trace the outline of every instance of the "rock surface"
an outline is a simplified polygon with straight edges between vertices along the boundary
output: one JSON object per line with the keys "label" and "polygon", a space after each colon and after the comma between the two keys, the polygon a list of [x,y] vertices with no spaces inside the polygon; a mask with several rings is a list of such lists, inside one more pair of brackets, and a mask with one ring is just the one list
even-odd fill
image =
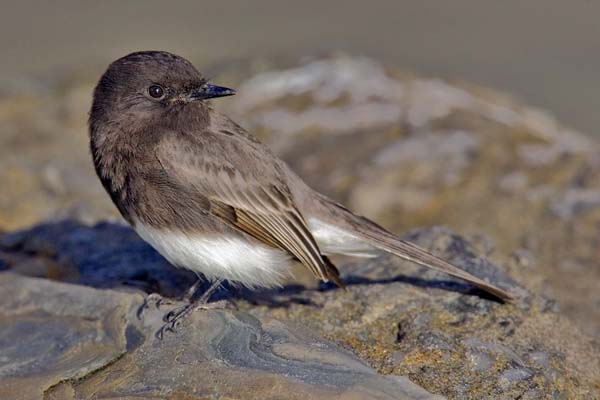
{"label": "rock surface", "polygon": [[207,311],[195,313],[177,332],[158,340],[151,333],[161,325],[162,312],[151,308],[140,322],[134,315],[142,295],[63,284],[5,273],[0,276],[0,291],[10,299],[0,306],[1,330],[0,397],[4,399],[158,398],[171,399],[239,398],[250,399],[423,399],[438,399],[404,378],[378,375],[349,352],[332,343],[317,338],[305,330],[267,318],[258,319],[246,313],[227,311]]}
{"label": "rock surface", "polygon": [[[351,364],[349,376],[365,375],[363,390],[379,389],[384,397],[388,386],[415,388],[402,378],[385,378],[358,369],[355,358],[314,336],[319,335],[350,349],[379,373],[405,376],[430,392],[454,398],[600,398],[599,346],[600,330],[600,158],[597,143],[558,124],[550,115],[483,88],[405,74],[367,59],[341,55],[297,62],[260,62],[214,66],[207,75],[220,75],[219,82],[238,88],[238,96],[214,103],[261,137],[313,186],[397,232],[415,227],[445,224],[460,234],[441,228],[413,232],[408,236],[466,268],[514,290],[522,302],[500,306],[460,283],[385,256],[367,261],[338,260],[350,288],[347,292],[309,285],[303,277],[280,292],[223,291],[218,295],[235,299],[241,311],[194,315],[193,326],[207,323],[237,332],[267,332],[307,351],[313,342],[324,343],[336,369]],[[177,297],[194,279],[193,274],[173,269],[127,227],[112,222],[119,216],[94,175],[87,148],[86,119],[96,75],[71,74],[65,79],[54,78],[0,93],[0,269],[2,298],[12,285],[35,297],[19,296],[2,307],[0,345],[10,351],[0,365],[2,380],[18,378],[20,387],[51,398],[84,398],[108,382],[112,385],[98,397],[134,396],[125,389],[144,385],[150,398],[227,395],[228,381],[192,376],[167,356],[167,348],[152,343],[151,326],[131,318],[131,309],[141,301],[143,291]],[[268,396],[268,388],[297,388],[305,397],[322,389],[321,382],[308,383],[295,376],[267,376],[263,370],[262,386],[255,391]],[[130,378],[121,372],[151,356],[141,352],[158,346],[170,382],[152,386],[158,376],[138,365]],[[51,335],[30,338],[38,347],[3,339],[43,323]],[[177,370],[188,379],[205,379],[207,393],[194,393],[191,386],[175,386]],[[213,346],[187,330],[178,333],[183,340],[199,344],[198,354],[215,355]],[[38,298],[48,292],[48,302],[70,307],[68,313],[46,309]],[[338,388],[328,388],[327,396],[351,399],[354,392]],[[13,273],[75,284],[71,285],[15,277]],[[32,369],[29,375],[15,375],[16,362]],[[1,235],[42,221],[52,221],[28,230]],[[46,370],[37,358],[61,364]],[[61,349],[63,336],[73,341],[71,350]],[[297,323],[314,333],[295,335]],[[314,376],[310,359],[299,366]],[[77,304],[63,305],[65,296]],[[199,359],[207,369],[211,360]],[[50,348],[47,356],[35,353]]]}
{"label": "rock surface", "polygon": [[[0,256],[9,271],[0,272],[0,292],[5,300],[0,307],[0,352],[4,357],[0,365],[0,398],[11,398],[18,392],[30,398],[116,398],[139,396],[154,398],[241,398],[290,398],[422,399],[435,398],[410,381],[436,394],[453,398],[592,398],[599,395],[600,353],[590,338],[574,329],[567,319],[558,313],[554,302],[532,294],[515,283],[524,273],[522,265],[513,257],[500,257],[498,267],[483,256],[477,246],[442,228],[414,232],[407,238],[425,246],[473,273],[509,289],[521,300],[514,304],[500,304],[458,280],[385,256],[367,261],[340,261],[342,276],[349,286],[347,292],[325,284],[313,290],[293,283],[280,290],[257,293],[235,288],[222,289],[213,299],[235,300],[239,311],[198,311],[161,342],[154,337],[166,309],[150,309],[140,321],[134,316],[146,290],[172,297],[185,292],[195,276],[173,268],[128,228],[111,222],[90,226],[66,220],[0,237]],[[362,361],[331,342],[337,342],[360,357]],[[33,278],[23,275],[46,276],[55,280]]]}

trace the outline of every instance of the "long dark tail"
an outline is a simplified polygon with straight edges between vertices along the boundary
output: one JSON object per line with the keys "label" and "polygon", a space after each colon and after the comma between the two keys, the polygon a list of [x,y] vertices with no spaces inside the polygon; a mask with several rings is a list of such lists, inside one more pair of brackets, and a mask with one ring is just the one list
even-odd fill
{"label": "long dark tail", "polygon": [[417,264],[440,271],[452,276],[460,278],[505,301],[513,301],[514,297],[506,291],[486,282],[479,278],[449,263],[414,244],[401,239],[392,233],[366,218],[356,215],[341,205],[321,196],[322,204],[333,213],[337,217],[338,223],[340,219],[344,221],[346,226],[344,228],[350,230],[353,234],[361,237],[368,243],[375,247]]}

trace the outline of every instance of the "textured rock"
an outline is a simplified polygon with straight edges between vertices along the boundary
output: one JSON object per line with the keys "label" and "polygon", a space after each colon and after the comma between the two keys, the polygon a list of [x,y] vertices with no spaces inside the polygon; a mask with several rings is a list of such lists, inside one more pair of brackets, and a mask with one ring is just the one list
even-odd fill
{"label": "textured rock", "polygon": [[[516,284],[527,272],[514,257],[498,257],[496,265],[481,254],[485,246],[475,245],[443,228],[413,232],[408,238],[434,251],[475,274],[513,291],[521,300],[515,304],[499,304],[465,283],[387,256],[364,260],[340,261],[342,276],[349,286],[347,292],[325,284],[312,290],[293,283],[278,291],[255,292],[233,288],[219,291],[214,298],[234,300],[240,311],[199,311],[176,332],[160,343],[151,335],[159,328],[162,311],[151,310],[140,322],[132,315],[142,300],[140,289],[177,297],[194,281],[194,276],[173,268],[125,226],[105,222],[92,227],[65,220],[0,237],[0,256],[9,271],[0,273],[0,292],[6,300],[0,308],[2,327],[0,354],[7,355],[0,367],[1,387],[16,389],[28,378],[30,393],[62,396],[72,392],[71,398],[141,396],[164,398],[182,396],[235,396],[246,387],[255,398],[283,397],[380,398],[429,398],[401,375],[434,393],[454,398],[515,398],[526,393],[563,398],[592,398],[599,395],[600,353],[593,340],[578,331],[558,312],[554,302],[533,294]],[[385,379],[335,345],[317,338],[317,334],[344,345],[381,374],[394,376]],[[15,276],[14,272],[68,281],[71,285]]]}
{"label": "textured rock", "polygon": [[152,334],[160,326],[163,312],[152,308],[144,315],[143,322],[136,319],[135,310],[143,298],[139,294],[77,286],[30,278],[5,273],[0,275],[0,291],[6,298],[0,307],[1,328],[0,333],[0,397],[4,399],[148,398],[159,399],[185,398],[190,399],[223,398],[268,399],[429,399],[442,398],[429,394],[403,377],[378,375],[349,352],[330,342],[317,338],[306,330],[265,317],[258,319],[246,313],[227,311],[211,311],[197,312],[174,333],[159,341]]}
{"label": "textured rock", "polygon": [[0,363],[0,397],[4,399],[28,399],[41,398],[45,390],[64,380],[78,380],[114,361],[126,351],[127,345],[124,320],[134,302],[142,296],[133,296],[110,291],[97,291],[81,286],[70,286],[3,273],[0,277],[0,289],[3,299],[0,309],[0,353],[2,357]]}

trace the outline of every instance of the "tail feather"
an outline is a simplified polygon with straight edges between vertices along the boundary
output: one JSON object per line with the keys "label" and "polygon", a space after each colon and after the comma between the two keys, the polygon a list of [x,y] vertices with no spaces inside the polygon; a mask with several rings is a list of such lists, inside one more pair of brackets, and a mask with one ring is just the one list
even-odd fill
{"label": "tail feather", "polygon": [[334,206],[339,222],[340,216],[346,223],[346,229],[351,230],[352,234],[359,236],[366,242],[375,247],[417,264],[440,271],[452,276],[460,278],[499,298],[506,301],[513,301],[514,297],[506,291],[471,274],[449,263],[414,244],[399,238],[370,220],[355,214],[341,205],[327,199],[326,205],[331,211]]}
{"label": "tail feather", "polygon": [[404,259],[426,267],[428,267],[462,279],[506,301],[512,301],[515,299],[509,293],[449,263],[414,244],[395,237],[390,237],[378,235],[373,235],[368,232],[361,232],[363,237],[374,246]]}
{"label": "tail feather", "polygon": [[327,268],[328,279],[333,282],[339,287],[346,290],[346,287],[342,280],[341,280],[339,271],[336,266],[332,263],[328,257],[322,254],[322,258]]}

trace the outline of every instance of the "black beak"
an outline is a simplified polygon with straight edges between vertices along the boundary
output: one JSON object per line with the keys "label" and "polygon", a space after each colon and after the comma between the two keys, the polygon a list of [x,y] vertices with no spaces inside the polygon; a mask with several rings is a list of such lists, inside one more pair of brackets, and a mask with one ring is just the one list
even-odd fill
{"label": "black beak", "polygon": [[204,84],[204,85],[197,89],[193,90],[190,94],[190,98],[194,101],[198,101],[203,100],[220,97],[235,95],[236,91],[232,89],[208,84]]}

